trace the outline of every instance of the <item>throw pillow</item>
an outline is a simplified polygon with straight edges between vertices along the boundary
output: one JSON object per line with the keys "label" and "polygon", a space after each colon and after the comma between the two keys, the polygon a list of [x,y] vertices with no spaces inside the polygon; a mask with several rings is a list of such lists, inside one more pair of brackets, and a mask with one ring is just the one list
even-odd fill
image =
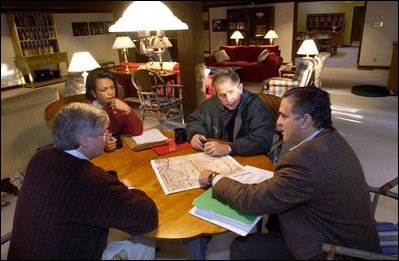
{"label": "throw pillow", "polygon": [[230,58],[227,54],[225,50],[218,50],[220,51],[215,51],[213,54],[213,56],[217,62],[223,61],[230,60]]}
{"label": "throw pillow", "polygon": [[259,55],[257,59],[258,62],[260,62],[264,61],[267,57],[269,53],[269,51],[270,50],[266,49],[262,51]]}

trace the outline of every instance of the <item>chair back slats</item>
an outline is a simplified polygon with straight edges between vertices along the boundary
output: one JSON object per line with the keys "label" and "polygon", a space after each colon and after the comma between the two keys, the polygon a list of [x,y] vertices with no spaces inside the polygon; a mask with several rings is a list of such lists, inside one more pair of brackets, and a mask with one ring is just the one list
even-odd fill
{"label": "chair back slats", "polygon": [[[133,85],[137,91],[140,103],[140,108],[142,119],[143,121],[144,119],[146,111],[153,113],[161,124],[163,123],[172,111],[174,111],[181,115],[182,119],[182,123],[184,123],[182,101],[182,85],[166,85],[165,82],[159,74],[153,71],[144,68],[136,70],[132,75],[131,80]],[[174,97],[175,88],[179,88],[179,97]],[[167,92],[168,87],[172,89],[170,97]],[[161,115],[161,113],[165,113],[167,115]]]}

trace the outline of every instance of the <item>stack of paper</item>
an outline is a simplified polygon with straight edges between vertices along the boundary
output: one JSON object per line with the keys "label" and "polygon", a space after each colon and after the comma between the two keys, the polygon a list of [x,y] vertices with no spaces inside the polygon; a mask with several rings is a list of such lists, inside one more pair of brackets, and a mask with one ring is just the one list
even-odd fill
{"label": "stack of paper", "polygon": [[157,145],[167,144],[168,140],[168,138],[161,133],[160,130],[156,129],[149,129],[151,130],[144,131],[142,135],[136,136],[130,136],[126,138],[125,137],[125,141],[129,146],[129,147],[135,151],[141,150],[143,149],[150,148]]}
{"label": "stack of paper", "polygon": [[[253,228],[261,218],[261,215],[254,215],[242,214],[230,206],[212,198],[212,188],[210,188],[200,196],[193,201],[194,208],[189,211],[189,213],[230,230],[242,236],[246,236]],[[248,173],[231,175],[230,177],[243,183],[251,184],[260,182],[273,176],[273,172],[249,166],[243,167],[250,172]]]}
{"label": "stack of paper", "polygon": [[261,216],[252,215],[248,215],[242,214],[237,211],[228,205],[224,204],[217,200],[212,198],[212,188],[210,188],[200,196],[193,201],[194,208],[189,211],[189,213],[226,228],[238,234],[243,236],[247,235],[256,224],[260,220]]}

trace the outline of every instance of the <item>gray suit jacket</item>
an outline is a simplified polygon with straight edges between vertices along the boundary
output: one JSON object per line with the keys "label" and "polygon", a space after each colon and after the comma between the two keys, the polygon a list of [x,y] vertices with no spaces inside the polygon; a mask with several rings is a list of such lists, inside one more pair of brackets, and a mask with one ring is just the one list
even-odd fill
{"label": "gray suit jacket", "polygon": [[320,258],[324,256],[321,246],[323,242],[327,242],[368,251],[379,251],[378,238],[373,217],[370,210],[370,200],[368,188],[360,162],[351,147],[336,130],[332,128],[323,130],[313,139],[304,143],[292,150],[285,153],[278,162],[273,178],[254,185],[243,184],[228,178],[223,178],[214,186],[213,197],[228,203],[244,213],[263,214],[277,213],[284,238],[291,251],[297,259],[305,259]]}

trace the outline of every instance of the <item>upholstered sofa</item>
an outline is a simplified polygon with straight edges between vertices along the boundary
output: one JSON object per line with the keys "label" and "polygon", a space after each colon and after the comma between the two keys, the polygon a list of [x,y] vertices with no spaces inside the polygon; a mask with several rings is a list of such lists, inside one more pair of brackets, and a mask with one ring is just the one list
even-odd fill
{"label": "upholstered sofa", "polygon": [[43,87],[36,89],[23,88],[2,92],[1,103],[1,173],[2,179],[18,173],[24,172],[29,161],[39,147],[52,143],[51,130],[48,126],[44,118],[44,109],[52,102],[59,98],[58,88],[54,87]]}
{"label": "upholstered sofa", "polygon": [[[219,51],[224,50],[228,57],[228,59],[220,59],[220,55],[218,58],[218,52],[214,52],[212,56],[205,57],[205,62],[206,66],[227,67],[242,67],[237,71],[242,81],[247,81],[260,82],[268,78],[279,76],[279,69],[282,63],[283,59],[280,55],[279,45],[271,45],[231,46],[221,45]],[[263,61],[259,55],[263,52]],[[268,48],[268,55],[263,51]],[[218,62],[215,57],[219,59]]]}

